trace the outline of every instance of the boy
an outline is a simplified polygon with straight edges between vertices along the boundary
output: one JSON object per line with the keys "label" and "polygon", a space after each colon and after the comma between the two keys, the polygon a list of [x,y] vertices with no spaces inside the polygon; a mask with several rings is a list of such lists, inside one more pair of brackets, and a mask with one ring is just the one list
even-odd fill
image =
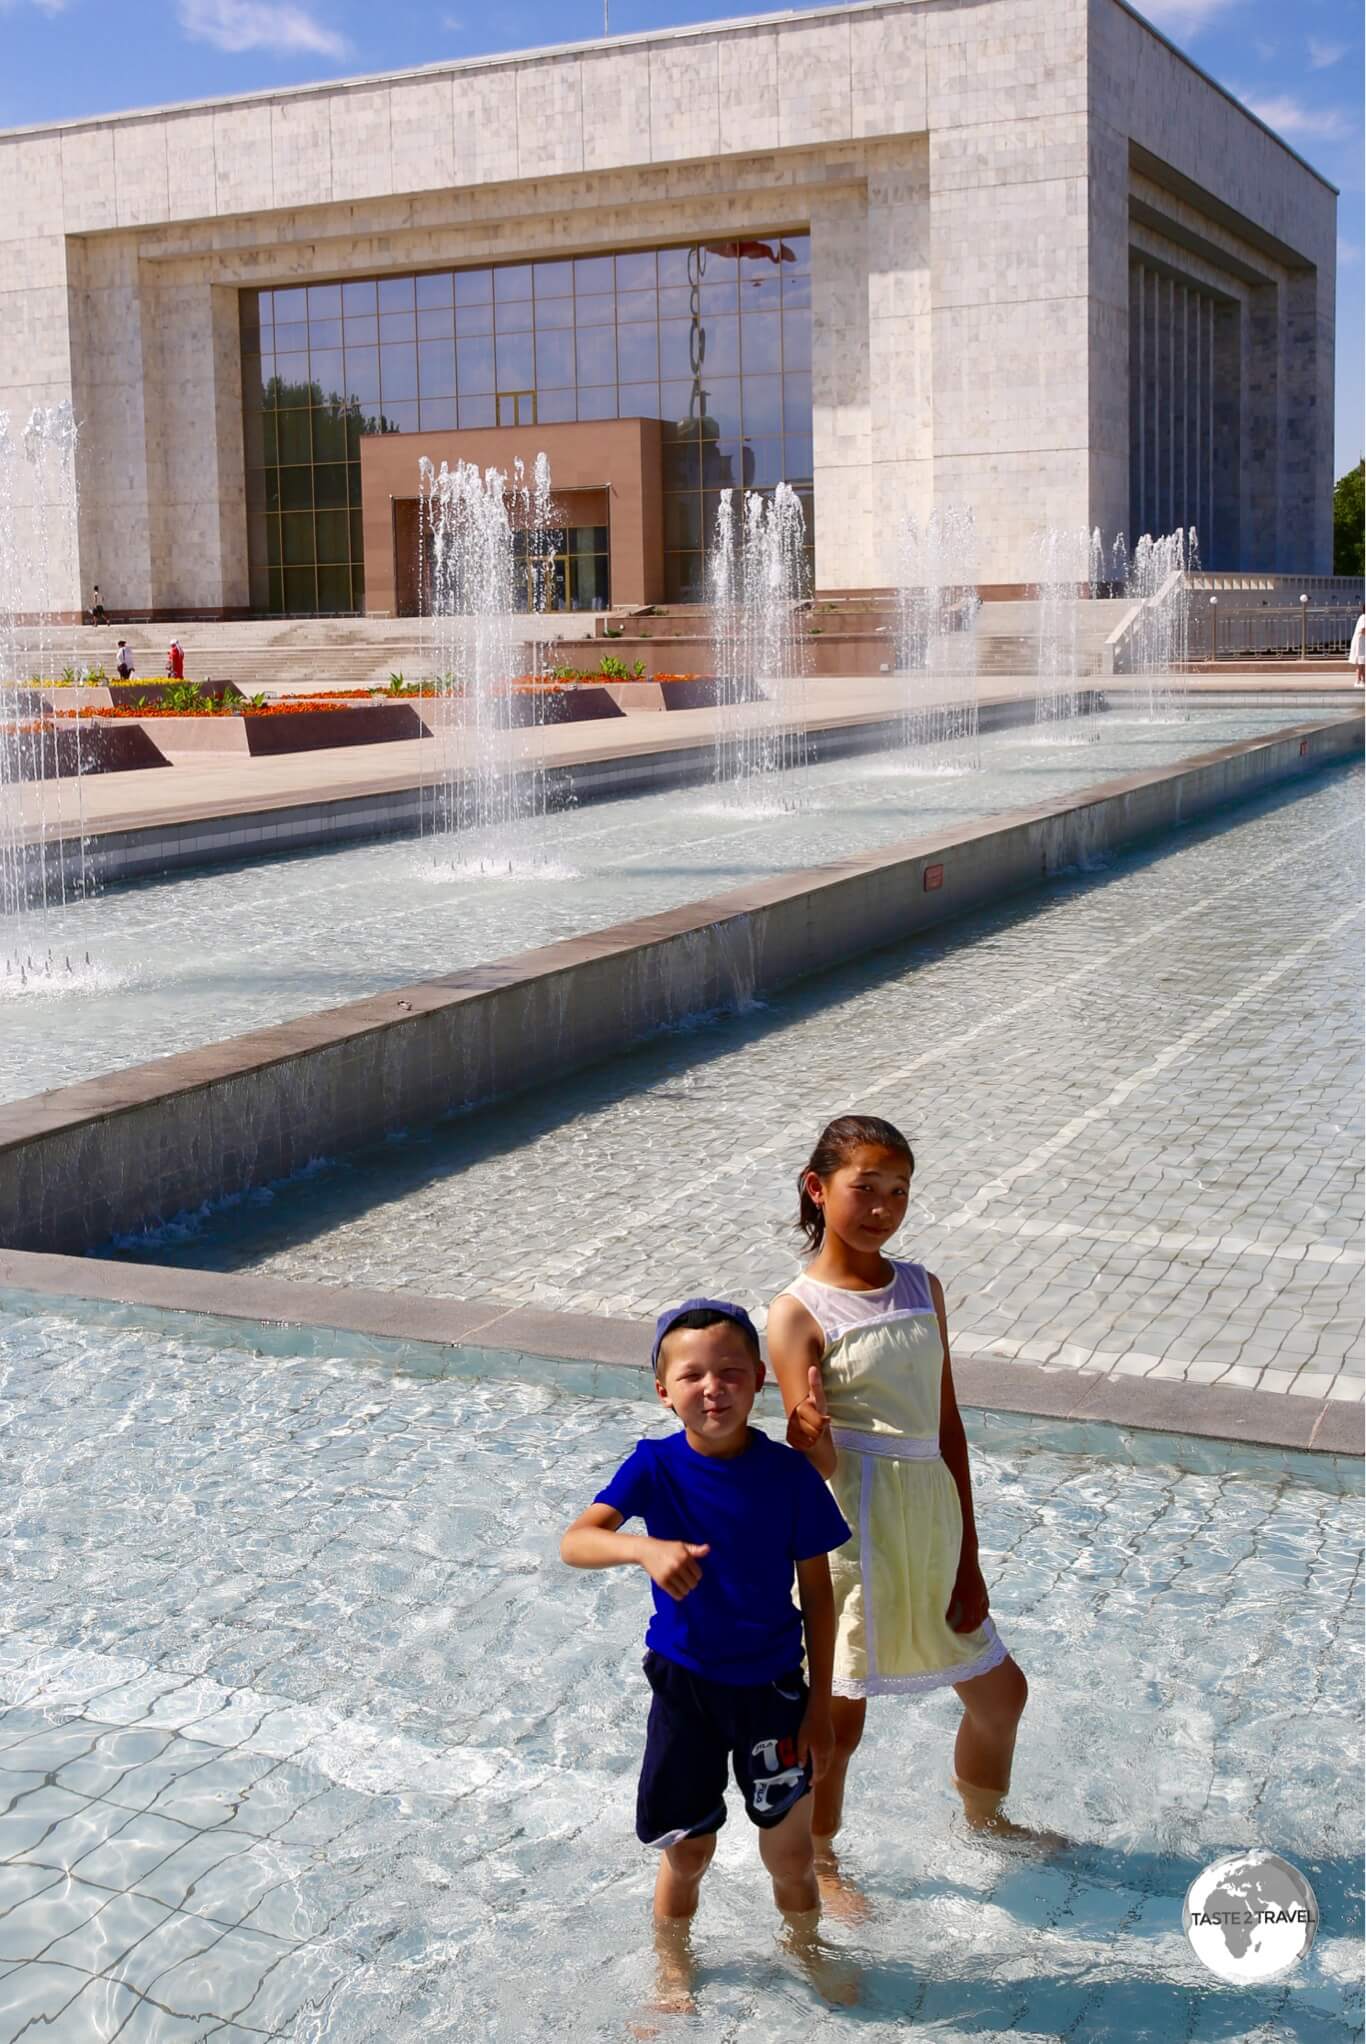
{"label": "boy", "polygon": [[[830,1708],[834,1631],[828,1552],[849,1538],[849,1527],[807,1459],[748,1425],[764,1374],[757,1334],[746,1311],[723,1300],[693,1299],[660,1315],[653,1348],[656,1393],[683,1423],[681,1432],[641,1443],[561,1541],[562,1560],[579,1568],[640,1565],[655,1585],[644,1667],[653,1694],[637,1801],[637,1837],[663,1851],[653,1897],[664,1991],[687,2006],[686,1934],[726,1810],[724,1796],[729,1756],[781,1911],[792,1932],[809,1944],[820,1906],[812,1852],[810,1785],[829,1765],[833,1747]],[[643,1536],[617,1530],[633,1516],[646,1521]],[[801,1604],[800,1618],[791,1598],[794,1567]],[[810,1688],[801,1671],[803,1627]]]}

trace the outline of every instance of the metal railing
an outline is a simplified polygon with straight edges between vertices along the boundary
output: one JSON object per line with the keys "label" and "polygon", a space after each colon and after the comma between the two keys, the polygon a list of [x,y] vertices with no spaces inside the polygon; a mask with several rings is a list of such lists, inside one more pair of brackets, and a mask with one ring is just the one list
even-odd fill
{"label": "metal railing", "polygon": [[1318,606],[1311,603],[1275,608],[1233,609],[1195,593],[1191,602],[1190,647],[1192,659],[1204,661],[1259,658],[1286,660],[1346,659],[1359,609],[1340,605]]}

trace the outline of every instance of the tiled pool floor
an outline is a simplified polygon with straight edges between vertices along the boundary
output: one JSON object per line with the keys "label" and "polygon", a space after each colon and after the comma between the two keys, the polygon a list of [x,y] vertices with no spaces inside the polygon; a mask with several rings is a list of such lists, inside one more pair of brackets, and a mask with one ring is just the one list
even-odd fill
{"label": "tiled pool floor", "polygon": [[611,1314],[652,1315],[666,1299],[719,1288],[761,1308],[796,1266],[789,1222],[797,1172],[823,1119],[855,1105],[888,1115],[910,1133],[919,1158],[903,1248],[943,1275],[960,1353],[1361,1399],[1361,771],[1344,769],[1182,838],[795,989],[756,1012],[653,1040],[628,1058],[376,1152],[137,1245],[146,1259]]}
{"label": "tiled pool floor", "polygon": [[[302,1362],[158,1333],[31,1316],[0,1329],[0,1552],[0,2044],[325,2039],[342,2044],[526,2044],[526,2039],[621,2039],[646,1990],[650,1861],[631,1833],[645,1694],[638,1666],[647,1586],[625,1572],[573,1576],[555,1558],[558,1534],[655,1415],[643,1405],[582,1400],[539,1385],[416,1382],[345,1359]],[[821,2044],[853,2034],[1124,2043],[1178,2038],[1338,2044],[1360,2035],[1359,1499],[1297,1480],[1211,1465],[1212,1449],[1150,1465],[1061,1452],[1005,1428],[974,1450],[984,1556],[998,1621],[1033,1685],[1015,1773],[1018,1813],[1075,1841],[1049,1863],[1005,1856],[960,1832],[947,1779],[953,1699],[879,1700],[852,1782],[846,1865],[872,1906],[867,1922],[828,1928],[861,1983],[857,2013],[829,2012],[781,1959],[748,1825],[727,1826],[698,1920],[699,2014],[667,2031],[710,2044]],[[1310,1961],[1292,1980],[1244,1995],[1204,1976],[1180,1932],[1180,1899],[1200,1864],[1256,1842],[1290,1856],[1316,1887],[1323,1924]]]}
{"label": "tiled pool floor", "polygon": [[410,838],[260,861],[116,889],[53,915],[43,941],[76,975],[20,982],[0,971],[0,1098],[16,1098],[692,900],[783,870],[1065,795],[1075,789],[1334,712],[1324,704],[1276,700],[1195,705],[1188,721],[1152,724],[1120,713],[1082,719],[1075,739],[1039,743],[1031,726],[986,735],[983,773],[956,775],[907,771],[904,751],[825,762],[784,791],[794,807],[747,815],[705,786],[567,810],[549,821],[540,864],[526,841],[527,868],[505,879],[452,870],[447,852]]}

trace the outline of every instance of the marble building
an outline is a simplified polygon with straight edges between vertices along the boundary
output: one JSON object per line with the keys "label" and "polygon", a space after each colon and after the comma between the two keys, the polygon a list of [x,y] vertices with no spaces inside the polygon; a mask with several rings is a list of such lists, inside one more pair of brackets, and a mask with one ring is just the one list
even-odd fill
{"label": "marble building", "polygon": [[[1330,567],[1335,191],[1288,147],[1120,0],[874,0],[0,134],[0,408],[20,430],[31,406],[71,398],[80,421],[78,557],[50,563],[56,606],[75,610],[97,580],[111,608],[195,615],[383,609],[393,602],[402,471],[424,451],[451,459],[466,432],[578,435],[589,521],[566,542],[565,601],[599,602],[611,593],[612,525],[641,514],[615,494],[644,473],[649,591],[690,596],[717,488],[786,478],[805,494],[820,588],[868,588],[891,580],[896,513],[956,503],[974,510],[984,583],[1027,583],[1041,524],[1157,531],[1194,523],[1208,564],[1321,572]],[[594,474],[593,439],[605,420],[643,419],[644,467]],[[369,474],[388,477],[389,504],[363,498]],[[21,500],[16,512],[21,553],[38,513]],[[362,447],[383,433],[385,461],[362,463]]]}

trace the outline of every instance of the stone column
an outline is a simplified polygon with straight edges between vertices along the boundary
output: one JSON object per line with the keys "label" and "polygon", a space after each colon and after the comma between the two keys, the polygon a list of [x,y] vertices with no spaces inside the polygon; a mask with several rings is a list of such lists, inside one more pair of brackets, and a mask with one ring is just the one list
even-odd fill
{"label": "stone column", "polygon": [[813,463],[817,514],[816,586],[827,589],[866,586],[872,550],[870,537],[872,516],[868,203],[862,191],[852,188],[820,196],[811,206]]}

